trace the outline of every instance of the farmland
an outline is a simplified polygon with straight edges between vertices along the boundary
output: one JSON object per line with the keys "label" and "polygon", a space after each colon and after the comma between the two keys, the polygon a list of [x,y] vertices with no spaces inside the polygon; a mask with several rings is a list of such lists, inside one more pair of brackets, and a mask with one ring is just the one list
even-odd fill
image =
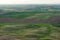
{"label": "farmland", "polygon": [[60,40],[60,5],[0,5],[0,40]]}

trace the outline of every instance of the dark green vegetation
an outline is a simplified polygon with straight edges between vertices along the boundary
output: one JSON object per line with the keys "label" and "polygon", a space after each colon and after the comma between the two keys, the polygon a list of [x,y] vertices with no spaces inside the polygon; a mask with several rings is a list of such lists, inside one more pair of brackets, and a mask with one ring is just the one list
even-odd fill
{"label": "dark green vegetation", "polygon": [[60,5],[1,5],[0,8],[0,40],[60,40]]}

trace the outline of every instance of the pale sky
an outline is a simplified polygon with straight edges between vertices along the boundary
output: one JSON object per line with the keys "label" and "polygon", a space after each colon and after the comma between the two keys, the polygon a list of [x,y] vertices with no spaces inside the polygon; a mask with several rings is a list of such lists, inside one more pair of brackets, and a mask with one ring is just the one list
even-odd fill
{"label": "pale sky", "polygon": [[0,0],[0,4],[60,4],[60,0]]}

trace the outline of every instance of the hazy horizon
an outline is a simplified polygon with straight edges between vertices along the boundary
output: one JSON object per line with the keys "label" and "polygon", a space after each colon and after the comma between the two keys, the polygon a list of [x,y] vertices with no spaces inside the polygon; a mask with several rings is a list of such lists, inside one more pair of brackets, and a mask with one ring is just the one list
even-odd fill
{"label": "hazy horizon", "polygon": [[0,5],[5,4],[60,4],[60,0],[0,0]]}

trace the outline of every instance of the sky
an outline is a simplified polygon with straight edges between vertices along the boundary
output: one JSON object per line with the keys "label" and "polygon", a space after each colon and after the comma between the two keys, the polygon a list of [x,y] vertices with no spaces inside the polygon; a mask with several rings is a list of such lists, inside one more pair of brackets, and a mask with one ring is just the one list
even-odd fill
{"label": "sky", "polygon": [[0,0],[0,4],[60,4],[60,0]]}

